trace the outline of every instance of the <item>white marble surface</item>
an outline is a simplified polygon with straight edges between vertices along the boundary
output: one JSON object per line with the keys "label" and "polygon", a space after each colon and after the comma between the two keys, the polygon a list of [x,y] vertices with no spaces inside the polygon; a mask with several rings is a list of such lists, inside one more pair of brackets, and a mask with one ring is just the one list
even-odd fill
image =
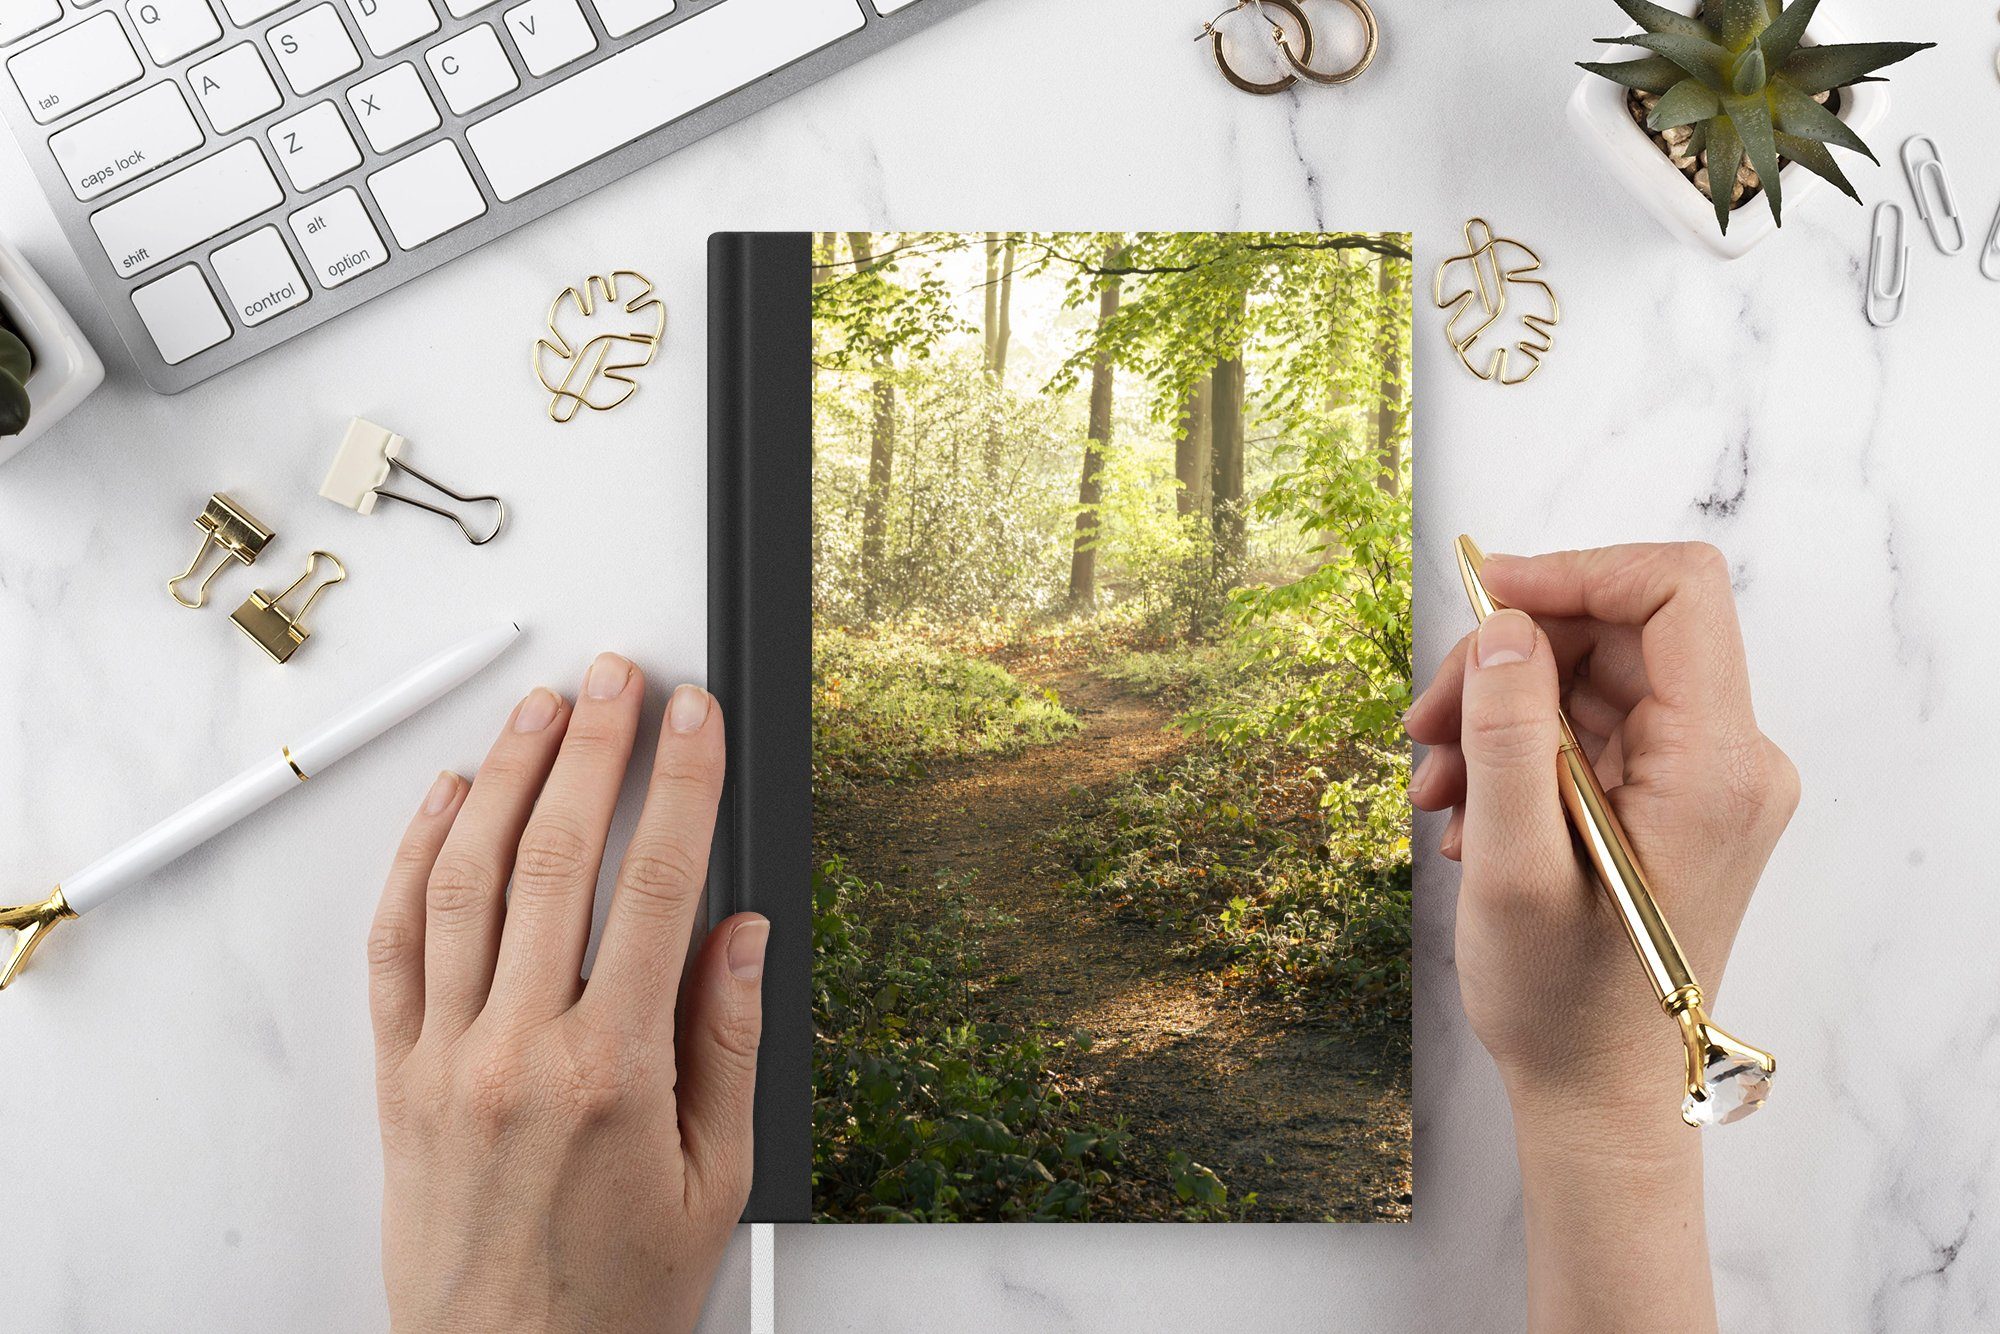
{"label": "white marble surface", "polygon": [[[107,353],[112,378],[91,404],[0,472],[0,686],[12,702],[0,751],[0,881],[31,894],[306,718],[490,617],[520,616],[531,635],[503,665],[362,756],[63,935],[0,1004],[0,1129],[9,1147],[0,1250],[14,1259],[0,1324],[20,1331],[378,1328],[377,1177],[361,940],[393,836],[438,765],[471,766],[506,706],[537,680],[570,687],[599,647],[633,652],[660,686],[702,669],[703,238],[731,226],[1415,227],[1424,281],[1472,212],[1541,246],[1568,317],[1543,376],[1513,393],[1471,383],[1419,311],[1420,658],[1427,667],[1464,627],[1445,542],[1464,527],[1498,550],[1681,536],[1714,540],[1734,557],[1762,718],[1804,771],[1806,799],[1746,923],[1721,1015],[1785,1057],[1778,1100],[1710,1144],[1712,1223],[1725,1324],[1734,1331],[1973,1330],[2000,1319],[2000,983],[1987,773],[2000,731],[1987,677],[2000,657],[1988,567],[1976,563],[2000,486],[1993,353],[2000,289],[1917,239],[1909,316],[1892,333],[1870,331],[1858,312],[1867,215],[1823,192],[1765,250],[1727,268],[1672,241],[1620,196],[1568,135],[1560,113],[1588,38],[1619,27],[1609,2],[1497,6],[1472,0],[1380,0],[1382,57],[1355,86],[1254,100],[1224,87],[1194,42],[1203,0],[995,1],[181,398],[154,398],[133,375],[15,151],[0,147],[0,221]],[[781,1331],[1479,1329],[1518,1326],[1522,1301],[1517,1181],[1499,1087],[1459,1015],[1451,966],[1452,870],[1428,857],[1420,865],[1416,1223],[1403,1227],[782,1229],[777,1242]],[[1896,72],[1881,156],[1918,131],[1939,136],[1977,241],[2000,199],[1994,10],[1964,3],[1827,1],[1858,35],[1944,41]],[[615,417],[560,430],[545,422],[524,362],[542,305],[561,283],[614,262],[655,274],[671,307],[667,348],[637,401]],[[344,419],[359,412],[409,435],[420,467],[509,497],[515,526],[483,551],[409,510],[358,519],[313,494]],[[281,544],[199,616],[170,606],[159,585],[192,551],[191,515],[211,489],[227,486],[281,529]],[[290,668],[272,669],[227,624],[228,607],[316,545],[336,548],[355,575],[315,610],[316,638]],[[706,1327],[747,1327],[747,1245],[736,1248]],[[1904,197],[1898,172],[1849,163],[1867,197]]]}

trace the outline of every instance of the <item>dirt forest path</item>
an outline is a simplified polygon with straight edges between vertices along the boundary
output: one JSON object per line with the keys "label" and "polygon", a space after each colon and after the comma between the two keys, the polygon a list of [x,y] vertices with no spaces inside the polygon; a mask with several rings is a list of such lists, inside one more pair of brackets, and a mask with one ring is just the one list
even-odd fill
{"label": "dirt forest path", "polygon": [[[1219,986],[1200,966],[1172,955],[1178,937],[1166,928],[1118,917],[1062,888],[1068,871],[1045,847],[1045,834],[1096,805],[1122,778],[1175,759],[1188,741],[1165,728],[1172,711],[1157,700],[1078,668],[1032,682],[1054,688],[1084,728],[1062,741],[1013,754],[940,764],[918,783],[864,786],[825,833],[863,879],[925,884],[975,873],[970,891],[996,913],[982,932],[979,976],[970,979],[991,1020],[1059,1037],[1086,1031],[1093,1045],[1060,1058],[1067,1086],[1088,1115],[1107,1124],[1122,1115],[1129,1125],[1132,1178],[1168,1183],[1168,1152],[1177,1149],[1219,1174],[1234,1201],[1251,1189],[1259,1194],[1250,1219],[1361,1221],[1410,1216],[1410,1131],[1405,1061],[1382,1043],[1300,1018],[1296,1011]],[[1135,1218],[1166,1216],[1162,1193],[1121,1183],[1104,1215]]]}

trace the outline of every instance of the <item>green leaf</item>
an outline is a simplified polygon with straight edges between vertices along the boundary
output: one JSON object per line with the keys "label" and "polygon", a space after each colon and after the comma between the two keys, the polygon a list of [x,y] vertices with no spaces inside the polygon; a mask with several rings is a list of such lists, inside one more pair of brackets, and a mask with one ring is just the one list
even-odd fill
{"label": "green leaf", "polygon": [[1609,40],[1650,50],[1666,58],[1707,85],[1721,92],[1727,85],[1727,74],[1730,63],[1730,52],[1705,40],[1670,34],[1640,34],[1625,38]]}
{"label": "green leaf", "polygon": [[1819,0],[1794,0],[1789,8],[1783,11],[1758,37],[1757,44],[1767,62],[1774,67],[1781,66],[1796,50],[1819,4]]}
{"label": "green leaf", "polygon": [[1839,117],[1804,93],[1782,81],[1771,86],[1770,99],[1775,129],[1796,137],[1830,144],[1861,153],[1873,161],[1877,160],[1868,145]]}
{"label": "green leaf", "polygon": [[1747,97],[1726,103],[1729,119],[1742,142],[1744,149],[1759,177],[1761,186],[1769,202],[1774,222],[1782,227],[1782,203],[1779,159],[1769,107],[1762,97]]}
{"label": "green leaf", "polygon": [[1849,85],[1876,70],[1901,61],[1918,52],[1933,47],[1936,43],[1880,42],[1801,47],[1786,60],[1780,71],[1787,81],[1806,93],[1811,94]]}
{"label": "green leaf", "polygon": [[1705,0],[1704,13],[1714,26],[1718,26],[1725,43],[1733,51],[1739,51],[1755,40],[1769,22],[1769,10],[1765,0]]}
{"label": "green leaf", "polygon": [[31,352],[20,338],[4,327],[0,327],[0,377],[10,378],[20,384],[25,384],[31,371],[33,360]]}
{"label": "green leaf", "polygon": [[1779,151],[1783,156],[1835,185],[1856,202],[1861,202],[1860,196],[1841,170],[1831,153],[1822,143],[1777,131],[1773,135]]}
{"label": "green leaf", "polygon": [[1737,95],[1747,97],[1761,92],[1768,82],[1768,69],[1760,48],[1753,46],[1736,60],[1731,76],[1731,86]]}
{"label": "green leaf", "polygon": [[1676,83],[1687,77],[1681,67],[1664,57],[1656,55],[1625,62],[1578,62],[1581,68],[1629,88],[1662,95]]}
{"label": "green leaf", "polygon": [[1671,33],[1708,40],[1710,31],[1698,20],[1675,12],[1649,0],[1615,0],[1619,7],[1646,31],[1652,33]]}
{"label": "green leaf", "polygon": [[1695,78],[1685,78],[1663,95],[1647,119],[1649,128],[1658,131],[1707,120],[1721,113],[1722,103],[1720,96]]}
{"label": "green leaf", "polygon": [[1708,123],[1708,151],[1709,193],[1721,231],[1726,235],[1730,216],[1733,185],[1744,157],[1743,145],[1730,118],[1720,117]]}
{"label": "green leaf", "polygon": [[0,375],[0,437],[18,435],[27,425],[30,415],[30,403],[25,388],[11,377]]}

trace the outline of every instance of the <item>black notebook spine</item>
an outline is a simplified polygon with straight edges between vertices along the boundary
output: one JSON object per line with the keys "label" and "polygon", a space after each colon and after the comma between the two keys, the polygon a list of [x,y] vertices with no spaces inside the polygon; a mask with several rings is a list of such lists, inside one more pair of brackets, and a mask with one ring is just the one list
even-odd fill
{"label": "black notebook spine", "polygon": [[756,1088],[754,1181],[744,1219],[751,1222],[803,1222],[811,1216],[811,1076],[810,538],[811,380],[810,240],[807,234],[718,233],[709,242],[708,417],[708,679],[726,717],[728,766],[710,866],[710,921],[741,911],[757,911],[772,921],[763,985],[763,1025]]}

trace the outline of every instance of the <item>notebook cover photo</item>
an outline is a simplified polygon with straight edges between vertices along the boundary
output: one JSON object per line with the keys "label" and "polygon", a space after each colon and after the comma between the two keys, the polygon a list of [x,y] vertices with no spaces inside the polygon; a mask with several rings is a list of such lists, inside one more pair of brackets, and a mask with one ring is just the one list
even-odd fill
{"label": "notebook cover photo", "polygon": [[729,718],[729,770],[710,883],[714,916],[751,908],[772,917],[751,1221],[1393,1221],[1411,1216],[1409,750],[1399,727],[1411,677],[1410,237],[1405,233],[719,233],[710,248],[710,681]]}

